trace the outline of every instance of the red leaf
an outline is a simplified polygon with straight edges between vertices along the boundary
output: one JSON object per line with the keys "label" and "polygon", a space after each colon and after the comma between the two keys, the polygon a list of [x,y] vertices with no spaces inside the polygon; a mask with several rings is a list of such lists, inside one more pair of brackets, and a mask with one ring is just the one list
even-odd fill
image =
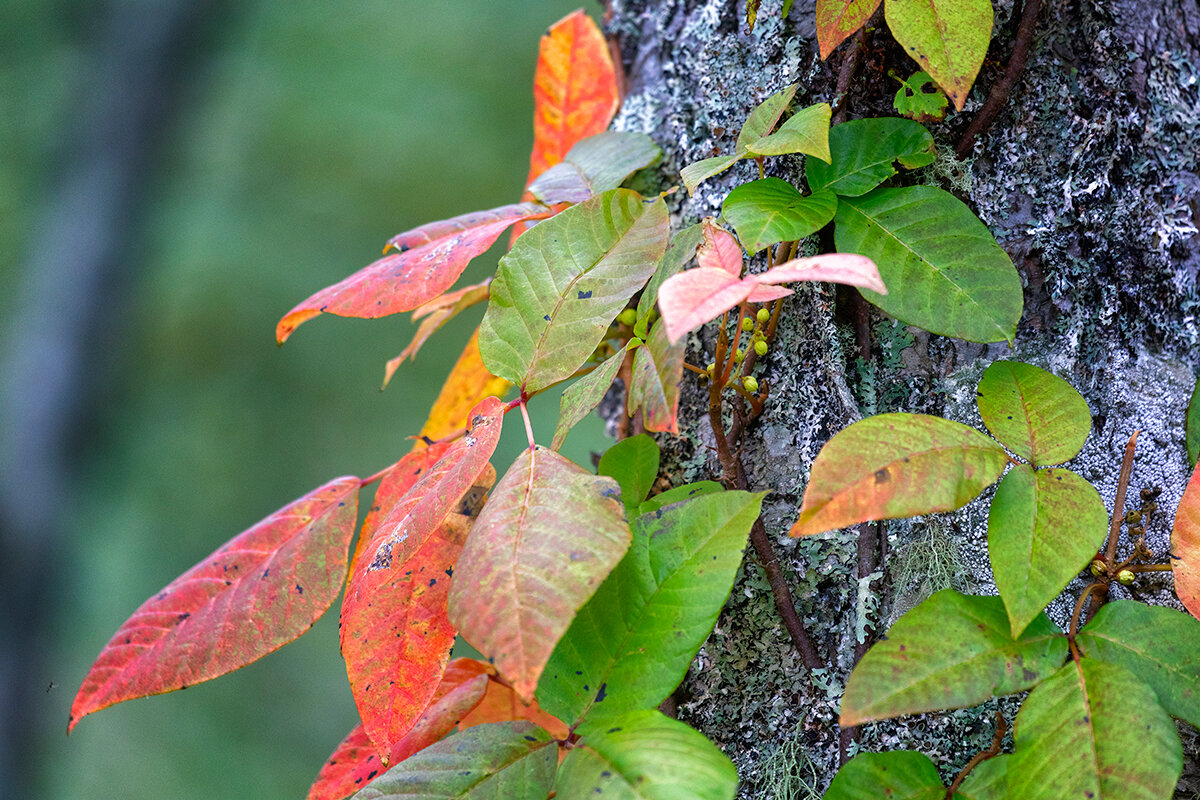
{"label": "red leaf", "polygon": [[[493,396],[476,406],[468,434],[448,446],[438,461],[414,479],[413,463],[423,459],[423,453],[411,453],[384,477],[361,537],[366,542],[356,555],[341,614],[341,646],[353,695],[368,734],[381,752],[387,752],[407,733],[429,702],[446,665],[456,631],[446,616],[446,600],[451,574],[476,507],[453,513],[491,465],[487,464],[499,438],[504,404]],[[482,489],[466,505],[477,506]]]}
{"label": "red leaf", "polygon": [[1197,465],[1181,499],[1176,514],[1171,535],[1171,550],[1174,557],[1171,561],[1176,593],[1182,603],[1193,616],[1200,618],[1200,465]]}
{"label": "red leaf", "polygon": [[332,604],[346,575],[347,549],[356,521],[359,478],[343,476],[297,500],[240,534],[146,601],[115,633],[87,674],[71,708],[68,732],[87,714],[125,700],[176,690],[228,673],[254,661],[302,635]]}
{"label": "red leaf", "polygon": [[499,483],[475,525],[455,571],[450,598],[451,619],[461,628],[463,637],[488,656],[523,700],[532,700],[539,677],[556,644],[578,611],[628,549],[631,536],[614,480],[590,474],[567,459],[543,447],[525,449]]}
{"label": "red leaf", "polygon": [[822,60],[826,59],[838,45],[864,25],[878,7],[882,0],[817,0],[816,9],[817,36]]}
{"label": "red leaf", "polygon": [[556,22],[541,39],[534,83],[534,143],[527,185],[548,168],[560,162],[574,144],[584,138],[606,130],[620,102],[615,70],[605,40],[597,25],[581,9]]}
{"label": "red leaf", "polygon": [[751,280],[738,278],[723,269],[700,267],[670,276],[659,288],[658,302],[668,341],[676,342],[690,331],[712,320],[748,299],[754,290],[760,288],[759,284]]}
{"label": "red leaf", "polygon": [[763,273],[748,276],[751,280],[764,284],[777,284],[801,281],[821,281],[845,284],[868,289],[881,294],[887,294],[887,290],[873,261],[867,257],[854,254],[832,253],[811,257],[794,259],[779,265]]}
{"label": "red leaf", "polygon": [[550,214],[549,208],[533,203],[523,203],[480,212],[425,226],[394,238],[392,242],[407,244],[429,238],[431,232],[437,237],[399,253],[386,256],[337,283],[314,294],[287,313],[276,326],[277,341],[282,344],[300,324],[325,312],[340,316],[372,319],[412,310],[441,294],[455,282],[472,259],[487,250],[504,231],[515,223]]}
{"label": "red leaf", "polygon": [[[439,740],[448,733],[483,700],[489,684],[488,665],[469,659],[457,659],[448,665],[431,703],[409,733],[399,741],[393,749],[388,764],[393,765]],[[307,800],[342,800],[367,784],[386,768],[366,733],[362,724],[356,726],[337,747],[323,766],[308,793]],[[456,667],[460,662],[470,662],[466,669]]]}
{"label": "red leaf", "polygon": [[696,253],[696,261],[701,268],[716,268],[724,270],[734,277],[740,277],[744,263],[742,248],[733,235],[727,231],[716,226],[710,218],[706,218],[702,224],[703,240]]}

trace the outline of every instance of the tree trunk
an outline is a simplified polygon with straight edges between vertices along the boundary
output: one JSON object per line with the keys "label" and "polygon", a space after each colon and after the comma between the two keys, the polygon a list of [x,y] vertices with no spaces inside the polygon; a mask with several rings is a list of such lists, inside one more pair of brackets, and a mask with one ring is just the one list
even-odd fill
{"label": "tree trunk", "polygon": [[[1013,259],[1025,288],[1025,309],[1014,347],[965,343],[903,326],[870,306],[865,326],[855,326],[854,295],[822,285],[802,284],[787,302],[779,339],[760,370],[771,386],[765,413],[746,434],[743,456],[751,489],[770,489],[763,516],[804,622],[829,668],[813,673],[805,667],[783,628],[761,571],[749,557],[724,613],[676,696],[679,716],[718,742],[739,767],[743,797],[818,797],[834,774],[847,741],[836,727],[839,694],[855,658],[858,634],[876,635],[929,593],[945,586],[994,595],[985,547],[988,494],[959,512],[881,524],[883,548],[863,552],[865,572],[860,578],[857,530],[794,541],[788,538],[814,457],[832,435],[860,417],[887,411],[934,413],[981,428],[973,390],[985,366],[1000,358],[1031,362],[1067,379],[1085,396],[1093,414],[1093,435],[1071,467],[1095,484],[1111,510],[1123,448],[1134,430],[1141,430],[1130,490],[1161,485],[1160,511],[1147,526],[1147,542],[1159,554],[1168,549],[1171,519],[1190,472],[1183,440],[1184,418],[1197,364],[1197,272],[1200,267],[1200,84],[1200,11],[1195,0],[1042,2],[1026,67],[990,126],[959,161],[953,150],[1007,67],[1024,6],[998,0],[991,50],[964,111],[930,127],[942,151],[937,163],[904,180],[939,184],[971,205]],[[681,166],[730,151],[746,114],[770,93],[797,82],[796,107],[837,99],[838,74],[854,53],[859,61],[844,101],[846,118],[893,116],[894,72],[905,77],[917,70],[879,20],[860,45],[848,40],[823,63],[817,54],[813,1],[797,0],[783,20],[779,0],[763,1],[754,31],[747,34],[744,3],[725,0],[611,0],[608,27],[625,61],[629,89],[617,127],[649,133],[665,149],[664,180],[676,184]],[[859,748],[922,750],[949,776],[992,740],[997,708],[1012,722],[1018,701],[1008,699],[971,709],[903,718],[859,730]],[[707,395],[686,377],[680,413],[683,436],[662,440],[666,473],[676,482],[719,476],[707,416]],[[680,222],[715,216],[731,187],[759,176],[752,161],[745,162],[705,183],[689,199],[681,189],[669,199]],[[1138,583],[1138,595],[1152,602],[1177,605],[1168,572]],[[770,159],[766,171],[803,185],[799,157]],[[690,339],[688,361],[702,365],[712,359],[711,329]],[[1189,757],[1180,790],[1196,786],[1196,740],[1190,728],[1183,735]],[[1065,626],[1080,579],[1051,607],[1051,617]],[[858,339],[869,330],[870,360],[860,359]]]}

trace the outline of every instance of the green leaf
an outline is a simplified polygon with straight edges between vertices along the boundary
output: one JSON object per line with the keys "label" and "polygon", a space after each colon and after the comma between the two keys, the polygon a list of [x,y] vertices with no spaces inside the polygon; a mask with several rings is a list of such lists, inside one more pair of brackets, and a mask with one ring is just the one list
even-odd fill
{"label": "green leaf", "polygon": [[1078,474],[1063,468],[1034,470],[1027,465],[1017,465],[1000,482],[989,511],[988,526],[988,550],[995,581],[1008,611],[1013,635],[1017,635],[1095,556],[1106,536],[1108,519],[1104,504],[1095,488]]}
{"label": "green leaf", "polygon": [[689,195],[693,194],[700,183],[726,170],[744,157],[744,153],[707,158],[686,166],[681,170],[680,174]]}
{"label": "green leaf", "polygon": [[741,130],[737,139],[734,154],[708,158],[684,167],[681,171],[681,176],[688,191],[689,195],[693,194],[700,182],[724,171],[747,155],[748,146],[768,135],[773,130],[781,115],[793,98],[797,88],[797,84],[792,84],[773,94],[752,110]]}
{"label": "green leaf", "polygon": [[559,770],[557,785],[557,800],[589,800],[599,796],[609,800],[733,800],[737,784],[736,769],[726,756],[701,734],[684,724],[652,710],[631,712],[594,729],[585,729],[583,739],[569,751]]}
{"label": "green leaf", "polygon": [[957,110],[961,111],[990,44],[993,19],[992,0],[889,0],[885,4],[885,19],[895,39],[909,54],[946,92]]}
{"label": "green leaf", "polygon": [[679,397],[679,385],[682,377],[685,346],[683,340],[673,343],[667,338],[665,320],[659,319],[652,328],[644,346],[636,351],[632,370],[628,404],[631,416],[641,410],[644,430],[678,434],[677,413]]}
{"label": "green leaf", "polygon": [[975,705],[994,696],[1010,694],[1030,688],[1059,668],[1067,652],[1067,640],[1044,613],[1014,640],[1001,598],[966,596],[946,588],[903,615],[888,632],[887,637],[873,646],[851,673],[842,698],[841,723],[844,727],[907,714]]}
{"label": "green leaf", "polygon": [[932,416],[912,414],[884,414],[863,419],[835,435],[820,451],[811,471],[800,514],[789,535],[798,536],[817,533],[871,520],[897,518],[956,509],[969,502],[998,478],[1008,460],[1003,448],[986,436],[962,424]]}
{"label": "green leaf", "polygon": [[784,241],[795,241],[816,232],[832,219],[837,208],[837,197],[830,191],[819,191],[805,197],[789,183],[778,178],[769,177],[739,185],[728,194],[723,205],[723,217],[734,227],[744,247],[753,255],[769,245]]}
{"label": "green leaf", "polygon": [[621,505],[615,498],[620,489],[611,478],[592,475],[553,451],[540,447],[525,449],[501,479],[474,524],[455,568],[448,600],[448,615],[463,637],[490,660],[526,703],[531,699],[546,662],[576,614],[626,552],[632,537]]}
{"label": "green leaf", "polygon": [[669,489],[648,499],[638,507],[638,514],[643,515],[653,512],[667,505],[681,502],[709,494],[725,491],[724,487],[718,482],[708,480],[704,480]]}
{"label": "green leaf", "polygon": [[791,84],[783,88],[766,99],[751,111],[741,129],[736,141],[736,152],[743,154],[754,143],[765,137],[773,130],[784,111],[795,95],[798,84]]}
{"label": "green leaf", "polygon": [[1195,726],[1200,726],[1200,621],[1175,609],[1126,600],[1117,600],[1105,604],[1096,615],[1077,635],[1077,644],[1087,656],[1124,667],[1153,688],[1160,703],[1167,712]]}
{"label": "green leaf", "polygon": [[615,479],[620,488],[622,501],[627,509],[636,510],[637,506],[647,497],[657,477],[660,458],[659,446],[650,435],[640,434],[622,440],[612,445],[601,457],[598,467],[598,474]]}
{"label": "green leaf", "polygon": [[936,85],[929,74],[919,70],[907,79],[899,79],[902,85],[894,97],[894,108],[900,115],[919,122],[940,122],[945,116],[948,99],[942,89]]}
{"label": "green leaf", "polygon": [[934,161],[936,153],[932,137],[924,127],[914,122],[895,118],[853,120],[832,127],[829,138],[831,161],[828,165],[813,160],[805,163],[806,177],[811,190],[829,189],[841,196],[861,196],[896,174],[895,162],[909,169],[927,165]]}
{"label": "green leaf", "polygon": [[909,751],[893,751],[881,753],[860,752],[848,761],[837,773],[824,795],[822,800],[878,800],[883,797],[889,800],[941,800],[947,791],[933,762],[922,753]]}
{"label": "green leaf", "polygon": [[633,524],[633,544],[619,565],[576,616],[547,665],[536,694],[543,709],[568,722],[606,718],[632,710],[654,708],[679,684],[700,646],[708,636],[728,596],[740,564],[750,528],[759,513],[763,495],[732,491],[706,495],[638,517]]}
{"label": "green leaf", "polygon": [[830,131],[831,107],[828,103],[818,103],[798,111],[782,124],[776,132],[763,137],[747,146],[747,154],[759,156],[772,156],[795,153],[801,153],[813,156],[826,162],[830,162],[829,135]]}
{"label": "green leaf", "polygon": [[527,722],[499,722],[476,726],[450,736],[400,762],[352,796],[352,800],[388,800],[392,798],[426,798],[430,800],[448,800],[455,798],[482,800],[545,800],[553,790],[557,763],[557,748],[547,732]]}
{"label": "green leaf", "polygon": [[1200,380],[1198,380],[1191,396],[1186,414],[1186,442],[1189,464],[1195,466],[1200,459]]}
{"label": "green leaf", "polygon": [[478,339],[486,369],[532,393],[569,376],[579,368],[603,338],[611,322],[649,278],[668,244],[669,220],[665,204],[660,200],[647,202],[630,190],[616,189],[575,205],[524,233],[500,263]]}
{"label": "green leaf", "polygon": [[649,136],[642,133],[607,131],[586,138],[576,143],[560,162],[539,175],[527,189],[546,205],[565,202],[578,203],[598,194],[617,188],[634,172],[650,165],[661,156],[661,151]]}
{"label": "green leaf", "polygon": [[975,767],[964,780],[955,794],[955,800],[1007,800],[1007,768],[1011,755],[1002,754],[984,761]]}
{"label": "green leaf", "polygon": [[635,335],[644,338],[648,335],[649,317],[656,304],[659,288],[666,279],[682,270],[684,265],[693,259],[704,237],[704,223],[697,223],[679,231],[674,235],[668,248],[660,260],[652,276],[642,291],[637,308],[638,320],[635,327]]}
{"label": "green leaf", "polygon": [[983,421],[990,432],[1012,452],[1036,466],[1047,466],[1066,462],[1078,454],[1090,432],[1091,416],[1086,401],[1069,383],[1046,371],[1032,365],[1009,361],[996,361],[986,369],[977,387],[977,401]]}
{"label": "green leaf", "polygon": [[552,440],[551,449],[558,451],[571,429],[581,421],[598,406],[615,379],[628,348],[621,348],[597,367],[564,390],[561,397],[558,423]]}
{"label": "green leaf", "polygon": [[837,250],[871,257],[890,292],[887,296],[861,289],[865,298],[899,320],[932,332],[978,342],[1013,341],[1023,306],[1022,286],[1013,264],[983,224],[967,206],[944,190],[924,186],[895,189],[879,188],[861,197],[842,198],[837,207],[835,237]]}
{"label": "green leaf", "polygon": [[1169,800],[1182,771],[1182,752],[1174,723],[1158,703],[1154,691],[1123,667],[1086,658],[1069,662],[1031,692],[1016,719],[1014,733],[1015,749],[1007,765],[1007,796],[1024,800],[1061,800],[1065,798],[1119,798],[1123,800]]}

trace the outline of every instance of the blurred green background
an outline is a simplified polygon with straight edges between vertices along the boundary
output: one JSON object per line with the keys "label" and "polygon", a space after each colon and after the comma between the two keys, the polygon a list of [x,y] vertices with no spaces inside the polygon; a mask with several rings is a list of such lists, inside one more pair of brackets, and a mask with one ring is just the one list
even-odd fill
{"label": "blurred green background", "polygon": [[[517,200],[528,167],[533,75],[539,35],[580,0],[417,2],[375,0],[244,2],[201,4],[175,48],[166,114],[155,124],[128,215],[118,220],[119,264],[107,291],[94,294],[79,421],[68,437],[67,474],[52,504],[60,533],[41,565],[48,590],[38,623],[46,649],[16,690],[33,712],[22,738],[30,796],[50,798],[302,798],[324,759],[357,720],[337,646],[334,612],[294,644],[237,673],[178,693],[125,703],[86,718],[69,738],[63,735],[71,700],[90,664],[115,629],[143,600],[239,531],[334,476],[371,474],[406,452],[444,377],[482,312],[479,308],[441,333],[380,393],[384,362],[401,350],[414,329],[406,315],[375,321],[323,317],[305,324],[281,350],[273,345],[274,322],[299,300],[376,259],[387,237],[421,223]],[[80,130],[79,109],[105,89],[97,54],[113,36],[112,15],[156,2],[71,3],[60,0],[0,0],[0,234],[4,243],[0,290],[14,304],[29,293],[31,268],[51,272],[88,243],[59,235],[50,268],[44,266],[46,217],[81,148],[106,131]],[[572,435],[564,452],[584,465],[603,440],[594,418]],[[494,462],[501,473],[525,441],[520,424],[510,426]],[[549,438],[558,401],[542,397],[539,438]],[[3,332],[5,351],[30,352],[19,325]],[[495,269],[496,251],[480,259],[463,279],[478,279]]]}

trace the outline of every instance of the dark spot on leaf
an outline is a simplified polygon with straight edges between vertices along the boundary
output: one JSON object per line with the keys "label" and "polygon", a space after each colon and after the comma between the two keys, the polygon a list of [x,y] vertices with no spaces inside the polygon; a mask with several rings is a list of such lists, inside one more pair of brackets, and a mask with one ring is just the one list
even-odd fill
{"label": "dark spot on leaf", "polygon": [[592,291],[586,291],[582,291],[582,290],[578,292],[578,299],[582,300],[583,299],[588,299],[592,297]]}
{"label": "dark spot on leaf", "polygon": [[537,742],[536,737],[535,737],[527,735],[523,737],[526,741],[533,742]]}
{"label": "dark spot on leaf", "polygon": [[392,552],[393,544],[390,542],[385,542],[376,553],[374,558],[367,568],[367,571],[373,571],[390,568],[392,560]]}
{"label": "dark spot on leaf", "polygon": [[574,674],[582,676],[582,672],[577,670],[577,671],[574,672],[576,673]]}
{"label": "dark spot on leaf", "polygon": [[547,314],[543,316],[544,321],[550,322],[551,320],[551,316]]}
{"label": "dark spot on leaf", "polygon": [[190,613],[180,613],[177,617],[177,621],[182,622],[190,617]]}
{"label": "dark spot on leaf", "polygon": [[429,581],[428,586],[431,587],[435,585],[437,581],[436,580],[431,578]]}
{"label": "dark spot on leaf", "polygon": [[607,733],[611,734],[622,730],[623,729],[619,727],[615,727],[608,730]]}
{"label": "dark spot on leaf", "polygon": [[879,470],[874,473],[874,477],[877,484],[886,482],[890,480],[890,472],[885,468]]}
{"label": "dark spot on leaf", "polygon": [[1009,415],[1008,414],[1007,419],[1012,420],[1015,418],[1011,415]]}
{"label": "dark spot on leaf", "polygon": [[269,568],[268,568],[263,571],[261,578],[262,576],[263,580],[269,576]]}
{"label": "dark spot on leaf", "polygon": [[600,687],[595,699],[597,703],[601,702],[605,699],[606,693],[606,688],[607,684],[605,683]]}
{"label": "dark spot on leaf", "polygon": [[369,780],[373,779],[378,773],[377,770],[373,770],[368,774],[367,779]]}
{"label": "dark spot on leaf", "polygon": [[609,778],[612,776],[612,772],[607,770],[603,770],[601,774],[602,779],[603,778]]}
{"label": "dark spot on leaf", "polygon": [[230,586],[231,585],[231,581],[227,580],[225,580],[224,583],[226,586]]}
{"label": "dark spot on leaf", "polygon": [[448,577],[452,577],[453,575],[453,567],[448,567],[444,572]]}
{"label": "dark spot on leaf", "polygon": [[301,595],[305,592],[304,591],[301,585],[296,583],[295,588],[297,593]]}
{"label": "dark spot on leaf", "polygon": [[584,691],[590,691],[590,689],[589,685],[586,684],[582,687]]}

